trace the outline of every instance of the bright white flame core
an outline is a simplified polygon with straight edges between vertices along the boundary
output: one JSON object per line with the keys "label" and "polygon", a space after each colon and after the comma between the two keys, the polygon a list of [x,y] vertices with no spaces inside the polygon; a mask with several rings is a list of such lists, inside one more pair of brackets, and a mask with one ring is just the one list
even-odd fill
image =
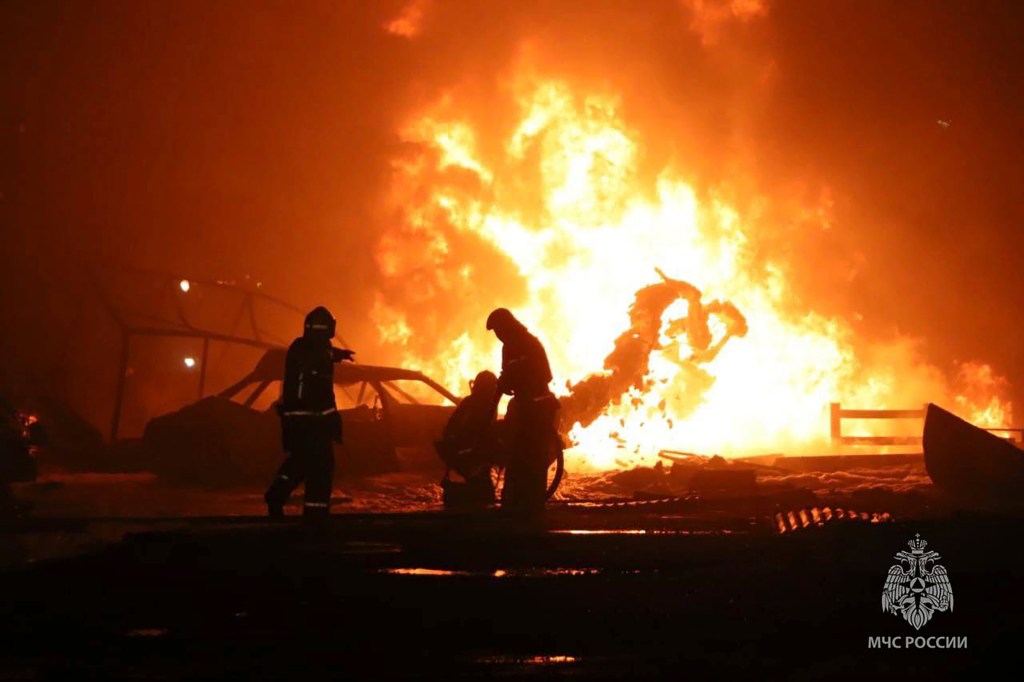
{"label": "bright white flame core", "polygon": [[[782,267],[753,258],[748,235],[756,227],[725,202],[702,198],[671,169],[663,169],[652,186],[640,178],[641,137],[620,119],[614,98],[576,97],[564,82],[522,82],[518,87],[521,120],[499,146],[501,158],[484,158],[473,125],[452,112],[449,100],[418,116],[402,131],[403,139],[422,150],[416,158],[395,163],[395,200],[405,224],[384,235],[377,254],[383,272],[394,280],[422,278],[424,270],[439,273],[429,285],[439,293],[474,284],[469,264],[453,260],[453,243],[471,233],[513,263],[527,294],[523,301],[495,300],[490,307],[509,306],[546,344],[555,374],[556,393],[602,368],[617,336],[629,328],[629,310],[637,290],[659,280],[654,268],[699,287],[706,302],[715,299],[733,303],[749,321],[749,334],[729,340],[716,358],[701,365],[685,360],[693,351],[683,336],[676,347],[652,351],[645,391],[632,391],[590,425],[570,431],[586,464],[602,468],[651,460],[662,449],[729,454],[828,448],[827,404],[835,400],[851,407],[915,407],[927,400],[961,400],[940,372],[920,362],[911,343],[902,339],[864,354],[847,323],[798,308]],[[417,353],[407,345],[419,329],[444,328],[423,306],[403,308],[379,298],[374,312],[383,340],[404,347],[402,360],[458,388],[481,369],[496,365],[496,341],[478,328],[461,333],[439,354]],[[961,405],[968,418],[983,409],[985,421],[1009,418],[1009,405],[988,392]],[[410,235],[427,245],[420,253],[410,254]],[[721,319],[708,323],[716,339],[721,333]],[[685,304],[670,308],[685,316]]]}

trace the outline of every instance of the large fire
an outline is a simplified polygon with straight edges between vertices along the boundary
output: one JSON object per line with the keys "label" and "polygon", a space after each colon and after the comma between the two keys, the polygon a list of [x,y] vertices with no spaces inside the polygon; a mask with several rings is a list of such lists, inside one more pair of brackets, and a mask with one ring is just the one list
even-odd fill
{"label": "large fire", "polygon": [[[985,364],[964,364],[954,380],[916,359],[914,343],[900,338],[882,346],[856,340],[849,323],[798,308],[784,268],[752,253],[748,219],[722,200],[701,197],[671,166],[649,173],[641,165],[647,139],[628,125],[614,96],[576,94],[567,82],[528,76],[513,81],[518,120],[498,133],[458,111],[456,98],[447,95],[410,119],[400,133],[408,151],[394,162],[392,205],[400,218],[379,242],[378,262],[394,289],[379,295],[374,312],[384,342],[400,350],[404,364],[418,367],[456,389],[482,368],[497,369],[499,344],[482,327],[490,308],[508,306],[546,345],[570,429],[575,464],[603,468],[650,461],[663,449],[730,455],[827,450],[827,405],[834,400],[853,407],[914,407],[926,401],[945,402],[982,424],[1001,425],[1010,421],[1010,405],[1001,399],[999,380]],[[867,424],[849,433],[872,434]]]}

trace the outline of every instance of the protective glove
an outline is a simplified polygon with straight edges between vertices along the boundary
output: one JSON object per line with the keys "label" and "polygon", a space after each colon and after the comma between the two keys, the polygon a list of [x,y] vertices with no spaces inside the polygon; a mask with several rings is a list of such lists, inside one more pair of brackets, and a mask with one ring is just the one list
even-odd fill
{"label": "protective glove", "polygon": [[333,347],[331,349],[332,361],[335,363],[339,363],[346,360],[353,361],[355,353],[355,351],[347,349],[341,349]]}

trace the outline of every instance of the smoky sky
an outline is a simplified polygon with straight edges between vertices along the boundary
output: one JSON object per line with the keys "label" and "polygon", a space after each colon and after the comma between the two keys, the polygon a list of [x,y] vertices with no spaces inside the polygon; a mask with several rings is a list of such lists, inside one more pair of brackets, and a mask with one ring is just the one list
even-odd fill
{"label": "smoky sky", "polygon": [[[807,309],[845,317],[865,336],[904,334],[924,339],[922,352],[942,369],[972,358],[989,362],[1024,396],[1024,366],[1018,353],[1024,248],[1024,91],[1024,9],[1016,2],[854,0],[767,2],[757,17],[723,17],[710,33],[695,22],[694,6],[731,8],[731,3],[570,1],[534,2],[424,2],[420,34],[410,39],[383,30],[406,2],[6,1],[0,9],[0,229],[0,315],[3,391],[59,392],[69,352],[100,353],[81,342],[92,322],[73,321],[73,297],[88,266],[129,263],[196,276],[258,279],[272,292],[305,307],[322,302],[335,309],[342,332],[372,361],[376,336],[366,319],[380,278],[373,248],[392,215],[382,208],[402,121],[450,88],[477,89],[481,108],[491,106],[514,60],[530,49],[555,78],[621,95],[623,117],[644,135],[644,163],[654,170],[669,161],[702,192],[727,191],[740,210],[767,212],[755,244],[765,258],[786,263],[797,296]],[[515,112],[483,111],[497,127]],[[823,206],[826,217],[805,215],[807,206]]]}

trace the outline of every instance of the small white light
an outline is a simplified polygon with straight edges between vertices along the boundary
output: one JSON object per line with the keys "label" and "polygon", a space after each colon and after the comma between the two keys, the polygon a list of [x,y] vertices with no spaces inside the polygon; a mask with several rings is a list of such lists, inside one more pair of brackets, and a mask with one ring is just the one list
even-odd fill
{"label": "small white light", "polygon": [[190,289],[191,285],[188,279],[184,279],[179,282],[179,287],[181,291],[187,293]]}
{"label": "small white light", "polygon": [[190,368],[190,369],[194,367],[196,363],[195,357],[187,356],[189,357],[185,357],[183,361],[186,368]]}

